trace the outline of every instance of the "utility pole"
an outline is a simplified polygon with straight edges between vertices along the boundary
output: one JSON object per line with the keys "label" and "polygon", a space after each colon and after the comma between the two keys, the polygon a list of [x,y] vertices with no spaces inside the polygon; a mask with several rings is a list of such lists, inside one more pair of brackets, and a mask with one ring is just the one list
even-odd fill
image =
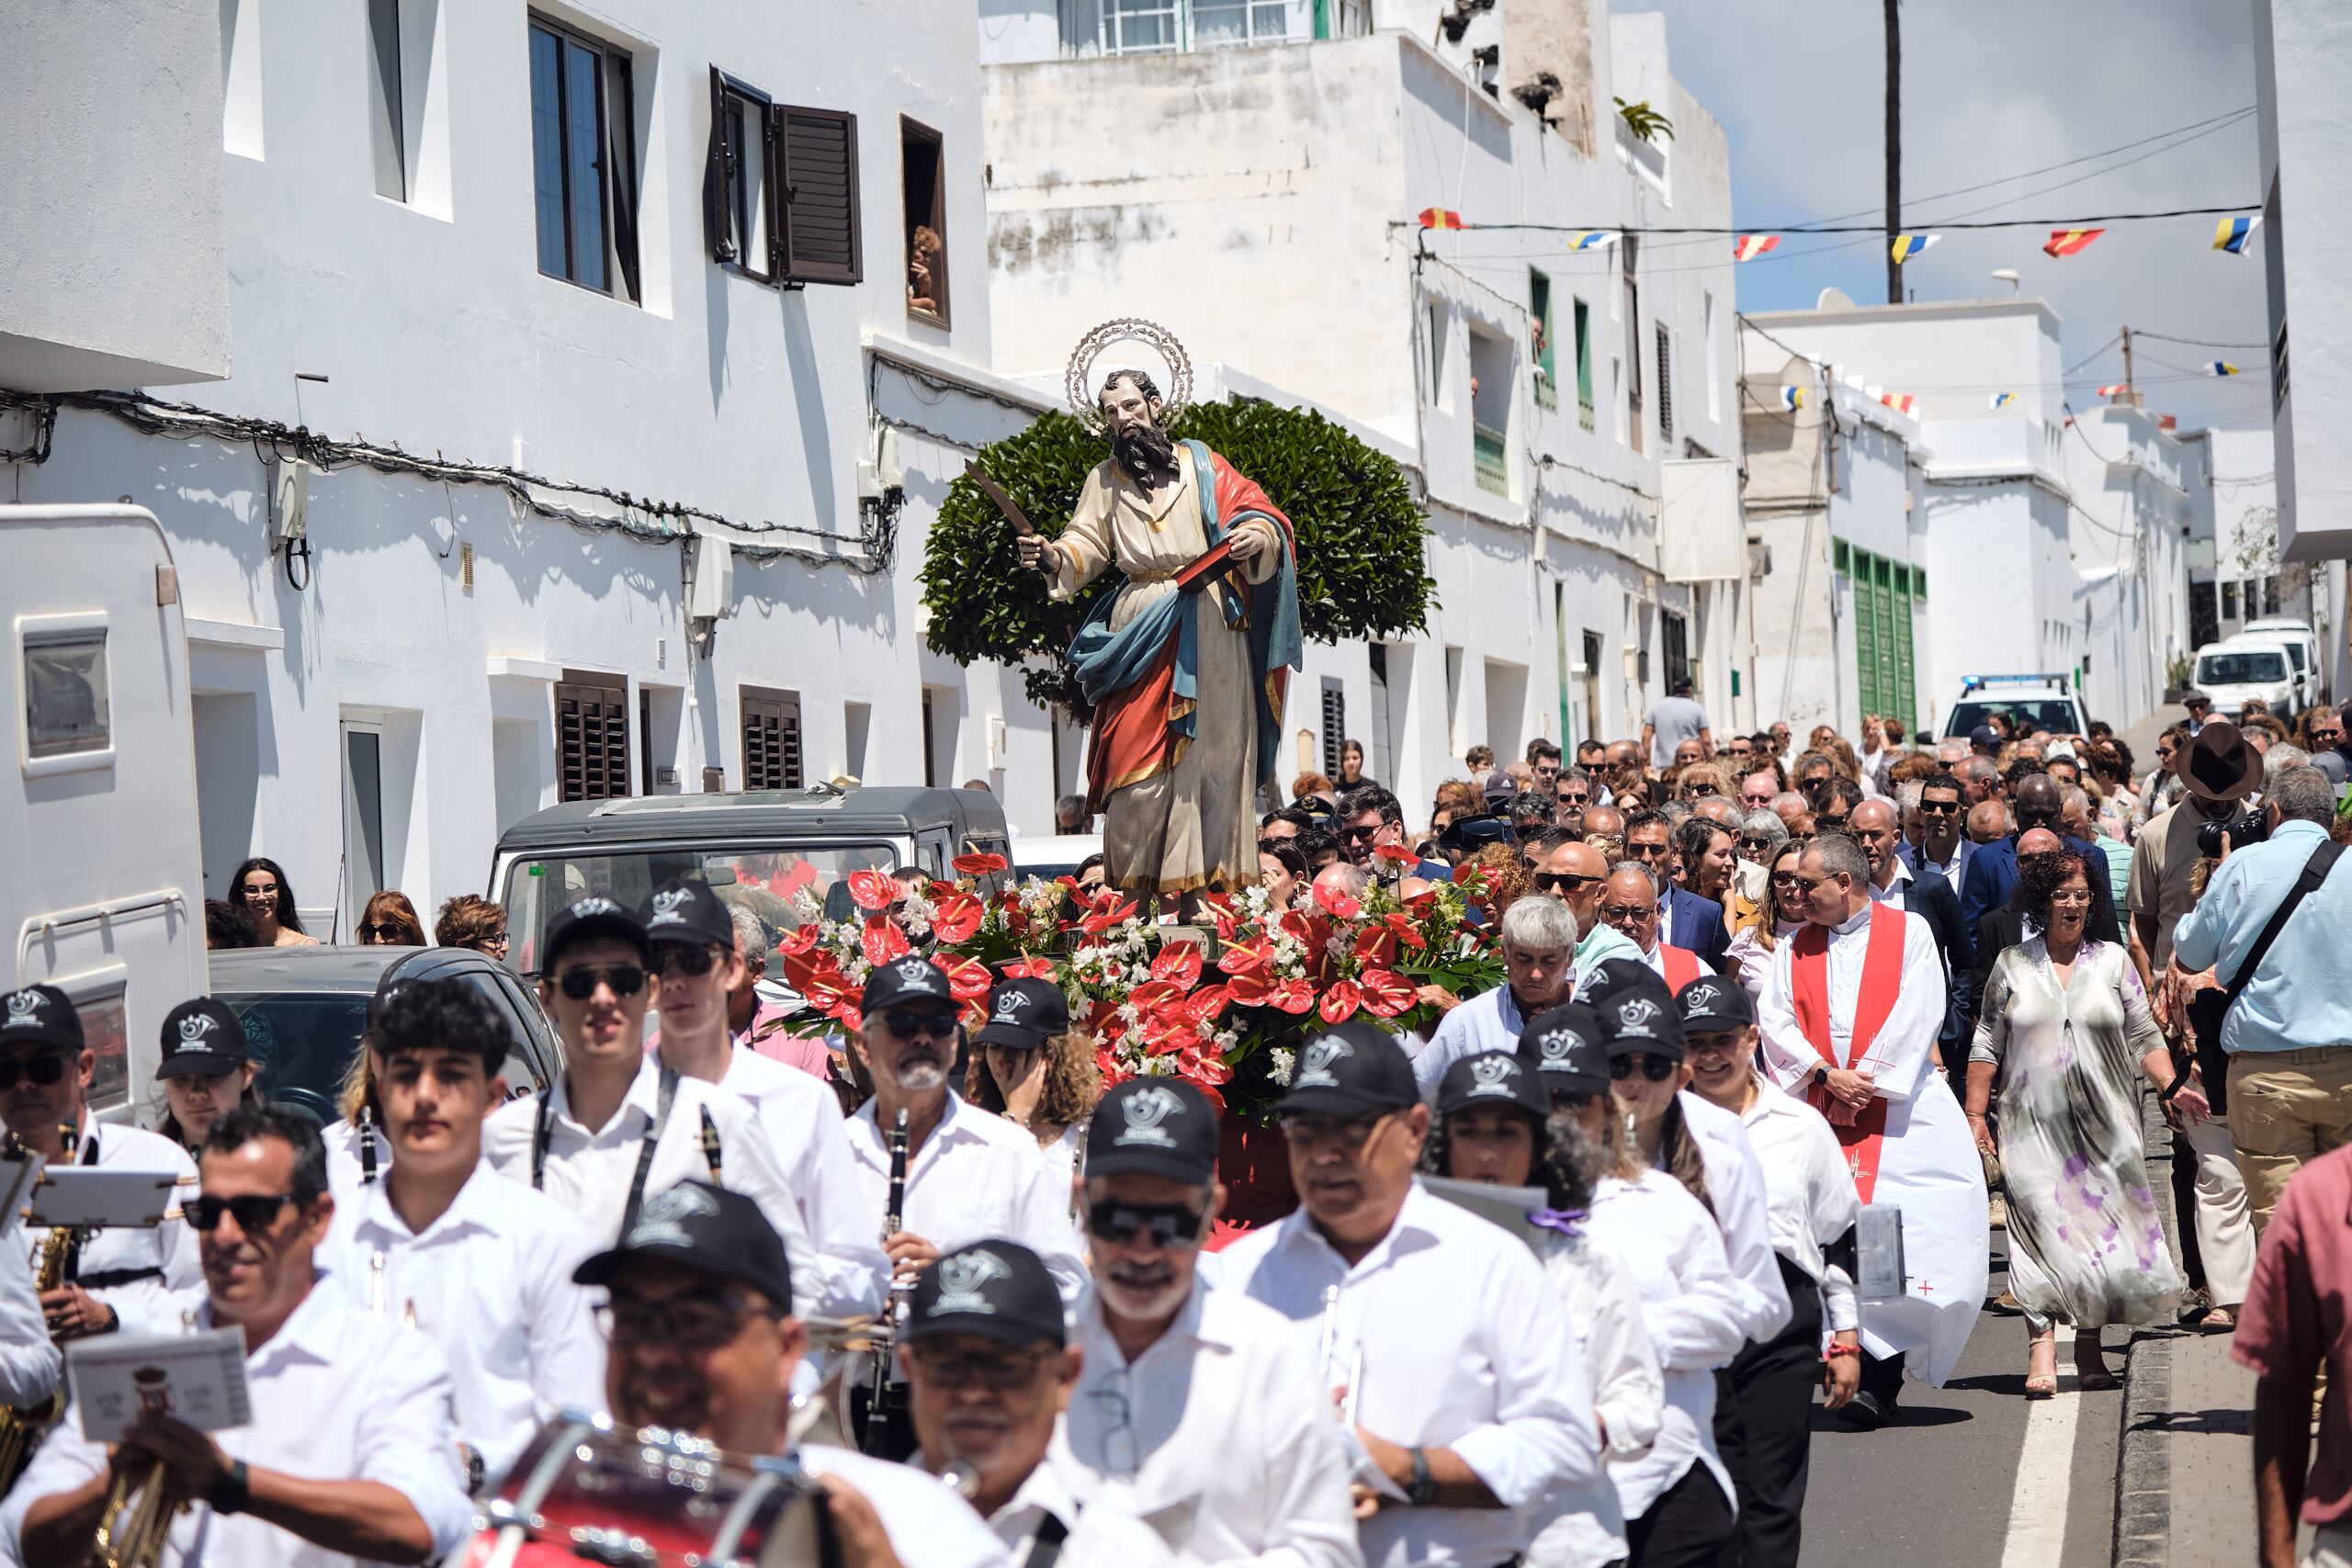
{"label": "utility pole", "polygon": [[1903,303],[1902,267],[1894,258],[1893,246],[1901,228],[1901,133],[1900,130],[1901,58],[1899,0],[1883,0],[1885,43],[1885,162],[1887,300],[1890,305]]}
{"label": "utility pole", "polygon": [[2122,400],[2128,405],[2136,407],[2139,401],[2134,382],[2132,350],[2132,331],[2127,324],[2120,328],[2121,349],[2124,369],[2125,394]]}

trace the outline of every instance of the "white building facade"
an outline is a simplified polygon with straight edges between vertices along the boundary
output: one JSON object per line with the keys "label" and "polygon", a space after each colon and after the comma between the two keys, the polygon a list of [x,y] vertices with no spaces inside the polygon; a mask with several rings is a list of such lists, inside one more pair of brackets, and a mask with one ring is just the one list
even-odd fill
{"label": "white building facade", "polygon": [[[1729,223],[1728,158],[1722,130],[1670,76],[1661,20],[1612,15],[1597,0],[1551,7],[1508,0],[1448,34],[1435,4],[1262,6],[1251,38],[1201,37],[1202,21],[1229,22],[1217,7],[989,1],[983,17],[994,321],[999,367],[1058,379],[1069,346],[1101,321],[1139,314],[1170,328],[1231,388],[1323,411],[1408,465],[1425,508],[1439,603],[1423,637],[1377,647],[1310,645],[1288,717],[1283,773],[1323,770],[1346,735],[1365,742],[1368,769],[1417,810],[1474,743],[1515,757],[1529,739],[1638,735],[1645,705],[1688,672],[1721,730],[1756,722],[1746,678],[1746,556],[1738,525],[1730,246],[1620,242],[1578,251],[1571,231]],[[1648,103],[1673,121],[1672,141],[1639,141],[1611,106],[1612,96]],[[1424,228],[1425,209],[1489,229]]]}
{"label": "white building facade", "polygon": [[[20,7],[0,117],[20,157],[6,175],[13,242],[0,299],[0,438],[17,502],[137,501],[171,536],[190,628],[207,890],[249,852],[281,861],[312,931],[341,930],[377,886],[402,888],[426,915],[449,894],[482,890],[500,829],[559,798],[804,784],[847,773],[876,783],[990,783],[1018,829],[1050,832],[1051,737],[1013,674],[923,654],[918,573],[926,523],[969,449],[1018,430],[1043,403],[991,376],[979,80],[973,0],[805,9],[786,26],[739,7],[353,0],[309,6],[224,0],[218,10],[160,6],[133,31],[91,29],[74,8]],[[913,273],[919,229],[944,241],[937,260]],[[159,388],[104,404],[78,393]]]}

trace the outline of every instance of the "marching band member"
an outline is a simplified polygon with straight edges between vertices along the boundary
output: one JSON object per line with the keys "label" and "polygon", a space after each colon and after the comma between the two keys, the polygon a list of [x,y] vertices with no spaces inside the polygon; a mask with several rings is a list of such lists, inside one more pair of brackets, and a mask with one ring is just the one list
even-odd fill
{"label": "marching band member", "polygon": [[488,1118],[483,1130],[483,1155],[498,1171],[544,1192],[582,1218],[596,1237],[616,1236],[630,1229],[645,1200],[688,1178],[707,1178],[752,1197],[786,1238],[804,1300],[824,1302],[824,1279],[755,1112],[731,1094],[660,1066],[643,1051],[643,1019],[662,989],[641,919],[611,899],[593,895],[556,912],[541,942],[538,995],[560,1037],[565,1066],[557,1082],[536,1097],[509,1100]]}
{"label": "marching band member", "polygon": [[164,1020],[161,1057],[154,1075],[164,1094],[166,1110],[155,1131],[176,1145],[192,1151],[200,1147],[214,1123],[234,1105],[256,1100],[254,1068],[241,1021],[227,1006],[211,998],[197,998],[175,1008]]}
{"label": "marching band member", "polygon": [[1270,1568],[1362,1568],[1344,1447],[1317,1373],[1285,1317],[1236,1292],[1209,1289],[1196,1272],[1201,1245],[1225,1194],[1216,1177],[1220,1132],[1216,1110],[1195,1084],[1172,1077],[1143,1076],[1115,1086],[1099,1103],[1086,1130],[1085,1210],[1093,1281],[1072,1313],[1074,1342],[1085,1357],[1065,1418],[1062,1453],[1092,1479],[1090,1493],[1159,1527],[1182,1562],[1204,1565],[1256,1562]]}
{"label": "marching band member", "polygon": [[[1423,1168],[1433,1174],[1510,1186],[1543,1185],[1548,1191],[1542,1257],[1545,1277],[1561,1300],[1595,1392],[1594,1417],[1604,1457],[1631,1457],[1645,1451],[1657,1436],[1663,1410],[1663,1377],[1643,1325],[1641,1301],[1623,1265],[1584,1232],[1592,1197],[1591,1179],[1557,1144],[1576,1131],[1569,1109],[1607,1096],[1609,1080],[1589,1009],[1573,1004],[1531,1019],[1521,1055],[1488,1054],[1457,1062],[1443,1082]],[[1604,1472],[1582,1485],[1554,1488],[1535,1506],[1533,1537],[1525,1560],[1535,1568],[1599,1568],[1623,1561],[1627,1551],[1625,1523],[1614,1486]]]}
{"label": "marching band member", "polygon": [[1854,1286],[1847,1269],[1826,1259],[1840,1245],[1849,1254],[1858,1209],[1851,1175],[1827,1122],[1815,1109],[1763,1083],[1755,1068],[1756,1034],[1750,1000],[1737,983],[1708,976],[1679,993],[1691,1089],[1713,1104],[1739,1116],[1765,1168],[1774,1250],[1794,1310],[1789,1326],[1767,1343],[1749,1343],[1734,1360],[1727,1379],[1744,1437],[1744,1473],[1738,1472],[1739,1540],[1744,1568],[1793,1568],[1799,1559],[1803,1507],[1808,1479],[1812,1389],[1826,1380],[1828,1409],[1844,1406],[1859,1386],[1860,1346]]}
{"label": "marching band member", "polygon": [[972,1502],[1011,1552],[1025,1564],[1061,1561],[1075,1568],[1157,1568],[1176,1562],[1160,1535],[1114,1503],[1081,1495],[1052,1456],[1055,1437],[1081,1371],[1083,1352],[1066,1342],[1064,1306],[1051,1271],[1034,1251],[1011,1241],[989,1241],[949,1252],[924,1269],[913,1291],[904,1340],[897,1351],[910,1390],[912,1417],[922,1445],[912,1462],[944,1479],[953,1466],[970,1477]]}
{"label": "marching band member", "polygon": [[729,1452],[751,1456],[792,1456],[823,1488],[844,1568],[1010,1568],[1005,1547],[959,1495],[917,1471],[840,1448],[790,1445],[791,1382],[807,1347],[807,1333],[793,1313],[795,1274],[783,1242],[762,1207],[745,1195],[689,1179],[651,1197],[620,1244],[586,1260],[572,1276],[579,1284],[607,1289],[609,1303],[601,1312],[610,1347],[604,1385],[609,1414],[628,1427],[656,1427],[710,1441]]}
{"label": "marching band member", "polygon": [[1561,1305],[1526,1247],[1519,1239],[1420,1189],[1414,1176],[1430,1124],[1408,1061],[1389,1033],[1352,1021],[1311,1035],[1279,1107],[1301,1207],[1278,1224],[1252,1231],[1221,1254],[1220,1280],[1291,1318],[1309,1342],[1346,1348],[1344,1404],[1364,1458],[1358,1461],[1359,1537],[1372,1568],[1425,1564],[1491,1568],[1528,1547],[1528,1506],[1551,1489],[1588,1484],[1597,1474],[1591,1392]]}
{"label": "marching band member", "polygon": [[[51,1162],[167,1176],[191,1183],[197,1169],[185,1151],[166,1137],[129,1125],[100,1125],[85,1105],[96,1062],[71,998],[54,986],[34,985],[0,997],[0,1096],[9,1134]],[[201,1292],[202,1272],[196,1239],[183,1220],[167,1218],[154,1227],[107,1227],[68,1247],[63,1284],[41,1294],[41,1308],[51,1337],[62,1341],[107,1332],[176,1332]],[[187,1025],[206,1032],[220,1025],[198,1004],[185,1004],[166,1017],[167,1035]],[[45,1233],[32,1233],[28,1241],[37,1244]]]}
{"label": "marching band member", "polygon": [[1612,1099],[1596,1100],[1577,1115],[1585,1139],[1622,1157],[1601,1161],[1589,1224],[1592,1234],[1630,1269],[1644,1303],[1645,1325],[1664,1373],[1665,1406],[1657,1437],[1645,1456],[1611,1460],[1611,1472],[1629,1522],[1631,1559],[1647,1568],[1694,1568],[1713,1564],[1734,1538],[1736,1493],[1715,1439],[1716,1370],[1729,1364],[1745,1340],[1739,1285],[1730,1271],[1720,1230],[1684,1180],[1644,1157],[1641,1140],[1654,1139],[1686,1072],[1680,1020],[1662,982],[1647,976],[1648,985],[1622,987],[1594,1005],[1612,1080]]}
{"label": "marching band member", "polygon": [[388,999],[367,1039],[384,1131],[398,1156],[380,1179],[348,1195],[318,1254],[321,1267],[349,1305],[417,1327],[442,1348],[451,1369],[458,1437],[486,1475],[500,1474],[549,1415],[582,1399],[601,1382],[604,1355],[587,1293],[570,1282],[571,1273],[596,1246],[584,1223],[555,1201],[502,1175],[481,1159],[483,1122],[510,1041],[503,1021],[487,1000],[462,980],[439,980],[403,986]]}
{"label": "marching band member", "polygon": [[0,1404],[21,1409],[40,1404],[56,1390],[62,1374],[62,1355],[47,1332],[27,1251],[18,1223],[12,1217],[0,1217]]}
{"label": "marching band member", "polygon": [[704,882],[679,879],[656,890],[639,913],[651,943],[651,969],[661,981],[655,1062],[687,1077],[715,1084],[752,1106],[795,1201],[828,1287],[821,1311],[842,1316],[876,1313],[883,1303],[888,1270],[875,1228],[867,1218],[838,1099],[825,1083],[808,1073],[737,1044],[730,1029],[729,996],[744,976],[731,912]]}
{"label": "marching band member", "polygon": [[79,1411],[68,1409],[0,1510],[0,1541],[28,1564],[79,1562],[88,1554],[116,1473],[139,1484],[160,1461],[169,1497],[190,1504],[170,1529],[165,1568],[329,1568],[339,1563],[437,1562],[462,1540],[472,1523],[450,1420],[450,1374],[439,1348],[423,1335],[350,1305],[337,1291],[318,1289],[313,1256],[334,1218],[320,1136],[301,1114],[272,1106],[240,1106],[220,1120],[202,1150],[203,1194],[191,1204],[208,1292],[196,1315],[199,1329],[235,1325],[243,1331],[250,1422],[231,1430],[207,1434],[162,1413],[142,1415],[113,1451],[83,1437]]}

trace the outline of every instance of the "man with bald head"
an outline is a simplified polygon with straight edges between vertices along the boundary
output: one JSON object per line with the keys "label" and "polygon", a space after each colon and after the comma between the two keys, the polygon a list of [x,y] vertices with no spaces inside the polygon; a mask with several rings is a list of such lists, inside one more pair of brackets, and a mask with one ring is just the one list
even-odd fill
{"label": "man with bald head", "polygon": [[1975,956],[1972,930],[1962,919],[1957,894],[1941,873],[1930,865],[1915,870],[1901,857],[1898,812],[1885,798],[1871,798],[1853,807],[1849,830],[1864,851],[1871,868],[1869,897],[1875,902],[1898,906],[1924,919],[1933,935],[1945,977],[1948,997],[1944,1024],[1938,1035],[1938,1057],[1955,1093],[1964,1100]]}
{"label": "man with bald head", "polygon": [[1556,831],[1537,841],[1534,863],[1529,868],[1530,882],[1534,893],[1564,903],[1573,915],[1579,936],[1572,960],[1577,982],[1596,972],[1600,963],[1611,957],[1640,958],[1640,950],[1598,917],[1604,886],[1611,868],[1602,851],[1563,831]]}
{"label": "man with bald head", "polygon": [[1587,808],[1583,815],[1582,829],[1585,841],[1600,851],[1611,866],[1623,857],[1625,847],[1625,819],[1623,812],[1612,807],[1594,806]]}
{"label": "man with bald head", "polygon": [[[2006,907],[2015,887],[2018,852],[2013,836],[1984,844],[1969,860],[1960,892],[1962,919],[1972,931],[1987,912]],[[2018,833],[2041,828],[2059,833],[2063,846],[2082,856],[2086,864],[2103,873],[2107,863],[2103,852],[2087,840],[2065,836],[2061,828],[2064,786],[2043,773],[2023,776],[2017,784],[2012,803]],[[2096,874],[2089,878],[2092,904],[2084,932],[2088,940],[2121,943],[2122,938],[2115,909],[2110,877]]]}
{"label": "man with bald head", "polygon": [[1951,771],[1962,783],[1963,803],[1972,809],[1986,800],[1999,798],[2003,793],[2003,782],[1999,768],[1988,756],[1972,754]]}
{"label": "man with bald head", "polygon": [[1708,971],[1707,965],[1690,950],[1671,945],[1662,940],[1661,884],[1646,865],[1630,862],[1616,868],[1602,886],[1599,913],[1600,920],[1634,943],[1642,960],[1675,993]]}
{"label": "man with bald head", "polygon": [[1995,796],[1967,808],[1966,835],[1972,846],[1978,848],[2008,836],[2011,829],[2010,814],[2006,800]]}

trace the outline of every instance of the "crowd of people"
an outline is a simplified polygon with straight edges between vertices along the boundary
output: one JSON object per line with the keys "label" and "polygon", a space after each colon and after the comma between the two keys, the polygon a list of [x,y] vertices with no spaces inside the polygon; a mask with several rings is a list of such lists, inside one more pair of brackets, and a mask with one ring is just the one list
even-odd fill
{"label": "crowd of people", "polygon": [[[153,1129],[99,1122],[87,1103],[96,1051],[64,993],[35,985],[0,998],[0,1101],[15,1156],[170,1177],[188,1195],[161,1224],[14,1234],[0,1249],[0,1398],[35,1439],[0,1504],[0,1551],[27,1565],[80,1561],[139,1486],[166,1497],[170,1565],[437,1562],[479,1532],[531,1529],[514,1489],[549,1421],[575,1410],[732,1456],[788,1458],[845,1566],[1279,1562],[1313,1568],[1781,1566],[1800,1562],[1815,1404],[1863,1429],[1899,1420],[1906,1382],[1944,1383],[1989,1304],[2018,1314],[2028,1397],[2061,1397],[2056,1331],[2074,1328],[2074,1389],[2112,1386],[2099,1331],[2177,1319],[2224,1332],[2256,1371],[2262,1561],[2292,1563],[2299,1513],[2336,1563],[2352,1549],[2352,874],[2330,875],[2347,827],[2343,718],[2231,723],[2194,703],[2145,773],[2120,736],[1985,728],[1933,746],[1871,717],[1858,746],[1826,728],[1721,737],[1680,691],[1630,740],[1471,752],[1416,819],[1349,748],[1260,822],[1260,884],[1278,907],[1388,879],[1407,897],[1474,869],[1503,979],[1472,996],[1424,987],[1425,1029],[1305,1021],[1274,1110],[1296,1207],[1252,1229],[1223,1222],[1228,1116],[1193,1081],[1147,1073],[1115,1081],[1053,981],[1012,974],[977,998],[918,950],[871,964],[854,1027],[816,1039],[758,987],[775,934],[699,881],[669,882],[638,906],[582,897],[529,935],[562,1070],[543,1089],[507,1084],[507,1025],[462,981],[409,981],[374,998],[336,1122],[270,1103],[235,1012],[196,997],[164,1021]],[[151,1407],[111,1447],[85,1437],[77,1405],[44,1424],[65,1349],[97,1337],[242,1329],[248,1419],[212,1432]],[[207,918],[216,946],[307,943],[283,869],[250,860]],[[434,940],[505,957],[504,912],[468,897],[437,911]],[[367,902],[359,942],[423,944],[417,909],[391,890]],[[2172,1128],[2175,1235],[2151,1186],[2148,1106]],[[1994,1228],[2006,1231],[2007,1291],[1989,1296]]]}

